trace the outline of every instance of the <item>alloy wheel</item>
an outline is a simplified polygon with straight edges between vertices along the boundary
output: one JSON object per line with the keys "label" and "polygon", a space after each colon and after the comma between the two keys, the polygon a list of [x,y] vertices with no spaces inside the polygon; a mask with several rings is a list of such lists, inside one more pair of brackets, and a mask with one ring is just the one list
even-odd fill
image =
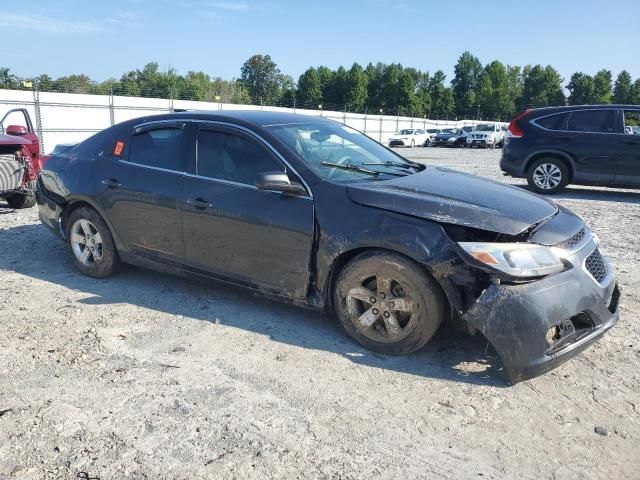
{"label": "alloy wheel", "polygon": [[412,299],[406,295],[405,290],[400,282],[385,276],[374,276],[363,279],[361,283],[348,291],[346,300],[349,317],[358,330],[364,335],[372,340],[385,343],[398,342],[411,333],[416,321],[415,305]]}
{"label": "alloy wheel", "polygon": [[533,181],[537,187],[543,190],[551,190],[557,187],[562,182],[562,173],[560,169],[557,165],[550,163],[543,163],[536,167],[533,173]]}
{"label": "alloy wheel", "polygon": [[86,266],[91,266],[103,259],[103,242],[99,232],[93,223],[85,219],[78,219],[72,226],[70,232],[70,242],[73,253],[77,260],[82,264]]}

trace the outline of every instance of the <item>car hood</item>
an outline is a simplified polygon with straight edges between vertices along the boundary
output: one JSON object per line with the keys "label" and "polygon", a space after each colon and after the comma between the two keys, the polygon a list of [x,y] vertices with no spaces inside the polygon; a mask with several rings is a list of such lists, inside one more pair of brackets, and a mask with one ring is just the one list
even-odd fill
{"label": "car hood", "polygon": [[17,136],[0,134],[0,145],[28,145],[32,143],[31,141]]}
{"label": "car hood", "polygon": [[558,208],[554,202],[516,187],[507,185],[473,175],[437,167],[428,167],[421,172],[387,181],[360,183],[347,186],[348,194],[353,201],[360,204],[445,223],[454,224],[511,235],[516,235],[558,213]]}

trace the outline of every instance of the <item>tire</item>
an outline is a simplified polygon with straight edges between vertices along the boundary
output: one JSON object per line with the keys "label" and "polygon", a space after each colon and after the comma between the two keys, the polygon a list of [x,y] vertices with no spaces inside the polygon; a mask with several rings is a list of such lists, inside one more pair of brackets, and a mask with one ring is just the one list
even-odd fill
{"label": "tire", "polygon": [[567,186],[569,182],[569,170],[564,162],[554,157],[545,157],[534,161],[527,170],[527,179],[530,189],[537,193],[546,194],[553,194],[558,192]]}
{"label": "tire", "polygon": [[415,147],[415,141],[416,140],[412,139],[410,147],[413,148]]}
{"label": "tire", "polygon": [[33,207],[36,203],[35,192],[35,182],[30,182],[27,187],[25,193],[13,194],[5,198],[9,206],[14,209],[24,209]]}
{"label": "tire", "polygon": [[337,277],[333,294],[333,303],[336,314],[347,333],[363,346],[373,351],[385,354],[396,355],[408,354],[421,348],[431,339],[440,325],[445,312],[443,294],[435,281],[418,265],[398,255],[380,252],[366,252],[356,257],[344,267]]}
{"label": "tire", "polygon": [[94,278],[107,278],[116,272],[120,264],[120,259],[108,226],[96,211],[87,207],[81,207],[71,213],[66,222],[66,242],[76,267],[81,273]]}
{"label": "tire", "polygon": [[496,144],[495,143],[491,143],[489,147],[490,149],[494,150],[496,148]]}

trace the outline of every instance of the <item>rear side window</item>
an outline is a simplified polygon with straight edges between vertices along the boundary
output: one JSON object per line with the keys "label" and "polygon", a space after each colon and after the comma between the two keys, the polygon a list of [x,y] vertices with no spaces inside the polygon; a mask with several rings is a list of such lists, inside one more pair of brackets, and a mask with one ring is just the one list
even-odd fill
{"label": "rear side window", "polygon": [[579,110],[573,112],[570,117],[568,123],[568,130],[578,132],[601,133],[615,133],[615,110]]}
{"label": "rear side window", "polygon": [[263,173],[275,171],[284,171],[283,167],[275,160],[270,152],[262,145],[255,141],[244,136],[225,131],[207,130],[200,130],[198,137],[197,158],[197,174],[209,178],[226,180],[249,185],[255,185],[256,177],[259,173]]}
{"label": "rear side window", "polygon": [[567,130],[567,121],[570,114],[565,113],[561,114],[556,114],[544,117],[534,120],[534,123],[546,129],[551,130]]}
{"label": "rear side window", "polygon": [[128,156],[129,161],[138,164],[171,170],[180,171],[185,171],[186,149],[186,129],[181,126],[176,127],[160,127],[152,129],[146,129],[135,133],[132,138]]}

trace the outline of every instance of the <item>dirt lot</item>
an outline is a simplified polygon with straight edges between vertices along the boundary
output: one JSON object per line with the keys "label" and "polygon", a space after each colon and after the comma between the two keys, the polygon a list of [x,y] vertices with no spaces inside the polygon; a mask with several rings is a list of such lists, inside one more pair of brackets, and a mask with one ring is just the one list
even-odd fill
{"label": "dirt lot", "polygon": [[[199,478],[529,478],[533,479],[640,478],[640,192],[572,187],[556,199],[585,218],[601,238],[603,250],[616,263],[623,294],[620,323],[603,340],[554,372],[512,387],[507,384],[499,361],[481,338],[460,336],[445,328],[419,353],[399,359],[373,355],[350,340],[331,317],[263,300],[238,290],[203,284],[132,268],[105,282],[84,277],[75,271],[61,243],[39,224],[36,209],[13,211],[0,202],[0,478],[194,479]],[[499,152],[423,148],[403,151],[411,158],[507,181],[498,170]]]}

